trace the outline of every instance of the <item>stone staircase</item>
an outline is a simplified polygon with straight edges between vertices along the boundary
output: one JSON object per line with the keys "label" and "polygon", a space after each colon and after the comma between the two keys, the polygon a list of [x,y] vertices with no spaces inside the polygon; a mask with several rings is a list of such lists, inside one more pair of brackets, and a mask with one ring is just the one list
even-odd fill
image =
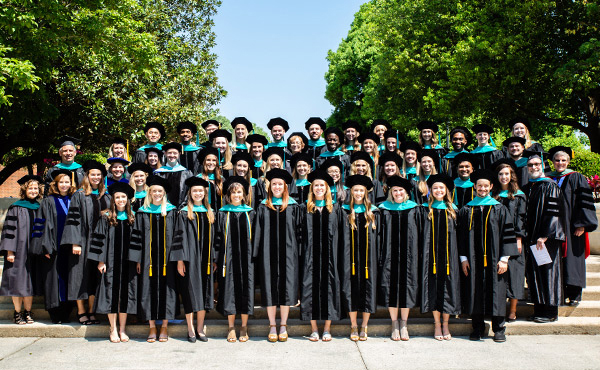
{"label": "stone staircase", "polygon": [[[525,302],[520,302],[517,311],[518,321],[507,324],[506,334],[511,335],[583,334],[600,334],[600,255],[591,255],[587,261],[587,287],[583,292],[583,299],[578,307],[559,307],[559,321],[553,323],[541,324],[526,321],[525,318],[533,314],[533,306]],[[36,323],[28,325],[17,325],[12,323],[13,307],[11,297],[0,297],[0,337],[50,337],[59,338],[82,337],[92,338],[97,337],[108,337],[109,325],[104,315],[98,315],[102,321],[101,325],[84,326],[77,324],[74,315],[70,324],[57,325],[51,324],[48,313],[44,309],[42,297],[34,297],[33,315]],[[433,332],[433,320],[431,314],[421,314],[419,309],[413,309],[410,314],[408,326],[410,334],[414,336],[431,336]],[[369,321],[369,336],[389,336],[391,326],[387,309],[379,308]],[[249,332],[251,337],[266,337],[269,328],[266,309],[256,306],[255,313],[249,322]],[[214,311],[207,314],[206,323],[206,332],[209,337],[226,337],[228,326],[226,318]],[[292,307],[288,324],[288,332],[290,336],[308,336],[311,331],[309,322],[301,321],[299,308]],[[472,331],[469,318],[457,317],[450,320],[450,330],[454,336],[466,336]],[[183,315],[180,320],[175,320],[170,323],[169,333],[171,337],[186,338],[187,331]],[[146,338],[149,327],[145,324],[132,324],[128,326],[128,334],[134,338]],[[349,335],[349,319],[332,323],[332,335],[343,337]],[[259,292],[255,302],[260,302]]]}

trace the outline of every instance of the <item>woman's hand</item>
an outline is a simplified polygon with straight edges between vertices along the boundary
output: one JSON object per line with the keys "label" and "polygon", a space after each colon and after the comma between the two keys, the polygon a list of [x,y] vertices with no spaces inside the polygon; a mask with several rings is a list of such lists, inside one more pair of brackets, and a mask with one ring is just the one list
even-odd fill
{"label": "woman's hand", "polygon": [[465,276],[468,276],[468,273],[470,269],[470,266],[468,261],[463,261],[461,265],[462,265],[462,270]]}
{"label": "woman's hand", "polygon": [[98,269],[100,272],[102,274],[106,272],[106,266],[104,262],[99,262],[98,265]]}
{"label": "woman's hand", "polygon": [[522,252],[522,238],[518,237],[517,238],[517,246],[519,254],[523,253]]}
{"label": "woman's hand", "polygon": [[575,236],[580,237],[585,232],[585,228],[583,227],[580,227],[576,228],[576,229],[574,233]]}
{"label": "woman's hand", "polygon": [[506,272],[508,267],[508,263],[503,261],[499,261],[497,265],[498,269],[498,274],[502,274]]}
{"label": "woman's hand", "polygon": [[539,250],[541,250],[545,248],[545,241],[547,241],[547,238],[538,238],[536,245],[536,248]]}
{"label": "woman's hand", "polygon": [[138,263],[137,262],[136,267],[137,274],[140,274],[141,272],[141,265],[142,264]]}
{"label": "woman's hand", "polygon": [[49,259],[51,258],[50,254],[45,254],[45,256],[48,260]]}
{"label": "woman's hand", "polygon": [[186,275],[185,274],[186,271],[184,262],[180,260],[181,261],[177,261],[177,268],[178,272],[182,277]]}
{"label": "woman's hand", "polygon": [[72,253],[75,255],[81,255],[82,250],[81,247],[82,246],[77,245],[73,245],[72,249]]}
{"label": "woman's hand", "polygon": [[14,263],[15,257],[15,256],[14,252],[10,251],[7,251],[7,255],[6,260],[11,263]]}

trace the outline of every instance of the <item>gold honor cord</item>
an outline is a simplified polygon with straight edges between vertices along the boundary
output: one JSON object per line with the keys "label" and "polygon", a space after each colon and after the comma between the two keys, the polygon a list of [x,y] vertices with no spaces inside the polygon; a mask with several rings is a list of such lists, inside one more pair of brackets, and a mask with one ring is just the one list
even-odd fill
{"label": "gold honor cord", "polygon": [[352,255],[352,275],[355,275],[355,265],[354,248],[354,230],[351,226],[351,237]]}
{"label": "gold honor cord", "polygon": [[432,238],[433,258],[433,273],[435,276],[436,272],[436,262],[435,243],[435,221],[434,223],[435,212],[432,211],[431,228],[432,226]]}
{"label": "gold honor cord", "polygon": [[154,215],[150,214],[150,238],[149,249],[150,247],[149,256],[150,261],[149,270],[149,276],[152,277],[152,220],[153,216]]}
{"label": "gold honor cord", "polygon": [[129,152],[129,140],[126,140],[126,158],[129,162],[130,159]]}
{"label": "gold honor cord", "polygon": [[[209,236],[208,253],[207,271],[207,275],[211,275],[211,224],[209,221],[209,233],[208,238]],[[195,211],[197,223],[197,239],[198,243],[200,243],[199,224],[199,213]]]}
{"label": "gold honor cord", "polygon": [[227,276],[226,275],[226,268],[227,254],[226,256],[227,250],[227,239],[229,222],[230,212],[227,212],[226,226],[225,231],[224,246],[224,250],[223,269],[223,277]]}
{"label": "gold honor cord", "polygon": [[166,250],[166,216],[163,216],[164,229],[164,233],[163,238],[164,238],[163,242],[164,248],[164,252],[163,271],[163,276],[166,276],[167,255]]}
{"label": "gold honor cord", "polygon": [[490,206],[487,214],[485,223],[484,242],[484,267],[487,267],[487,236],[488,222],[489,216],[491,212],[492,206]]}
{"label": "gold honor cord", "polygon": [[252,240],[252,233],[251,226],[249,218],[249,216],[248,212],[245,212],[246,214],[248,226],[249,236],[251,242]]}
{"label": "gold honor cord", "polygon": [[[369,240],[368,223],[367,221],[366,228],[366,254],[365,273],[365,278],[368,279],[368,258]],[[365,217],[366,219],[366,216]]]}
{"label": "gold honor cord", "polygon": [[448,223],[448,216],[447,209],[445,209],[446,223],[446,250],[447,272],[447,276],[451,275],[450,274],[449,259],[450,261],[449,250],[449,239],[448,234],[449,236]]}

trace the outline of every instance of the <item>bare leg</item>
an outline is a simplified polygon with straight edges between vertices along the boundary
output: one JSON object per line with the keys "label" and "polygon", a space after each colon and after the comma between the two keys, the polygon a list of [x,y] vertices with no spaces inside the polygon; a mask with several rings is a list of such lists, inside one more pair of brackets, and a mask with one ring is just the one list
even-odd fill
{"label": "bare leg", "polygon": [[193,318],[193,313],[187,313],[185,314],[188,332],[188,337],[195,337],[194,327]]}
{"label": "bare leg", "polygon": [[445,313],[442,314],[443,321],[442,330],[444,339],[446,340],[450,340],[451,339],[451,335],[449,329],[449,319],[450,315]]}
{"label": "bare leg", "polygon": [[442,330],[441,326],[441,322],[440,319],[441,315],[439,311],[433,311],[434,323],[435,327],[434,332],[434,338],[438,340],[443,340]]}
{"label": "bare leg", "polygon": [[87,313],[83,300],[78,300],[76,301],[77,307],[77,314],[82,316],[78,318],[79,322],[79,323],[83,323],[89,320],[89,316],[85,313]]}
{"label": "bare leg", "polygon": [[[228,315],[228,324],[230,328],[231,328],[235,327],[235,315]],[[245,315],[242,315],[242,322],[243,320],[243,316]]]}
{"label": "bare leg", "polygon": [[357,312],[355,311],[353,312],[349,312],[350,322],[351,320],[351,325],[352,327],[356,327],[358,326],[357,321]]}
{"label": "bare leg", "polygon": [[120,340],[117,329],[117,314],[113,313],[107,314],[110,325],[110,334],[109,338],[111,342],[115,343],[120,342]]}
{"label": "bare leg", "polygon": [[390,316],[392,322],[397,321],[398,317],[398,308],[394,307],[390,307],[388,308]]}
{"label": "bare leg", "polygon": [[129,338],[126,333],[127,313],[120,313],[118,314],[119,322],[119,335],[121,342],[128,342]]}
{"label": "bare leg", "polygon": [[311,327],[311,331],[314,332],[318,332],[318,328],[317,321],[315,320],[310,320]]}
{"label": "bare leg", "polygon": [[516,313],[518,301],[518,299],[514,299],[512,298],[510,299],[509,300],[510,304],[510,308],[509,312],[508,319],[512,319],[510,320],[516,319]]}
{"label": "bare leg", "polygon": [[90,313],[90,320],[96,320],[96,316],[92,315],[94,312],[94,306],[95,296],[90,295],[88,298],[88,311],[86,312]]}
{"label": "bare leg", "polygon": [[330,334],[331,330],[331,325],[332,321],[330,320],[326,320],[324,326],[324,332],[329,332]]}
{"label": "bare leg", "polygon": [[204,335],[205,335],[204,330],[204,323],[206,312],[205,310],[202,310],[197,312],[197,333]]}
{"label": "bare leg", "polygon": [[392,340],[396,341],[400,340],[399,325],[398,320],[397,322],[398,314],[398,308],[394,307],[389,307],[388,309],[390,314],[390,318],[392,323],[392,329],[391,336],[390,336]]}
{"label": "bare leg", "polygon": [[405,341],[409,340],[409,336],[407,326],[407,322],[410,311],[410,309],[408,308],[401,308],[400,311],[401,317],[400,326],[399,324],[400,334],[400,339]]}
{"label": "bare leg", "polygon": [[31,296],[27,297],[23,297],[24,309],[27,311],[31,311],[32,307],[33,297]]}
{"label": "bare leg", "polygon": [[156,334],[157,336],[156,328],[156,324],[155,320],[149,320],[149,329],[150,327],[149,335],[147,341],[152,343],[156,341]]}
{"label": "bare leg", "polygon": [[12,297],[12,299],[15,311],[17,312],[21,312],[22,308],[23,301],[23,297]]}
{"label": "bare leg", "polygon": [[[232,343],[237,341],[237,337],[235,331],[235,315],[228,315],[228,322],[229,328],[228,330],[227,341]],[[244,319],[244,315],[242,315],[242,323]]]}
{"label": "bare leg", "polygon": [[277,336],[276,323],[276,306],[268,306],[267,308],[267,312],[268,316],[270,329],[269,332],[269,337],[276,336]]}
{"label": "bare leg", "polygon": [[281,324],[280,330],[280,334],[286,333],[287,331],[287,320],[289,316],[290,306],[280,306],[280,326]]}
{"label": "bare leg", "polygon": [[401,320],[406,321],[407,321],[409,316],[410,310],[409,308],[401,308],[400,311],[401,316]]}
{"label": "bare leg", "polygon": [[168,320],[164,319],[162,322],[159,338],[159,342],[167,342],[168,340]]}
{"label": "bare leg", "polygon": [[367,328],[369,319],[370,319],[370,313],[364,313],[363,311],[362,316],[362,320],[361,327],[366,328]]}
{"label": "bare leg", "polygon": [[357,341],[359,340],[357,320],[357,312],[355,311],[353,312],[349,312],[349,316],[351,321],[351,330],[350,339],[353,341]]}
{"label": "bare leg", "polygon": [[247,328],[248,322],[249,315],[247,314],[242,314],[241,316],[242,326],[246,326]]}

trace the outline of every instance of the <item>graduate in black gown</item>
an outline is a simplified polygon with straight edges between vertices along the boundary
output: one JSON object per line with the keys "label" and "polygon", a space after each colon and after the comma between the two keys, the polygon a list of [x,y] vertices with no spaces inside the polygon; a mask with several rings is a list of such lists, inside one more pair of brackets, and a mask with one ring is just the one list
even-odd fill
{"label": "graduate in black gown", "polygon": [[[344,248],[350,251],[350,292],[350,300],[345,308],[349,313],[351,324],[351,330],[350,339],[355,341],[368,339],[368,322],[371,314],[376,312],[377,306],[376,300],[378,252],[379,241],[378,237],[379,217],[379,211],[369,200],[368,193],[373,187],[373,182],[369,177],[361,175],[353,175],[346,178],[346,184],[349,188],[348,203],[343,205],[344,215],[342,222],[342,230],[344,241]],[[359,334],[357,322],[358,311],[362,313],[361,329]]]}
{"label": "graduate in black gown", "polygon": [[45,308],[49,313],[52,322],[57,324],[69,322],[72,309],[72,305],[68,298],[69,270],[69,259],[72,254],[72,245],[63,243],[62,240],[63,232],[72,196],[76,190],[72,180],[71,171],[64,169],[53,170],[50,176],[54,179],[48,188],[48,196],[41,201],[38,218],[34,219],[34,227],[36,231],[32,233],[32,253],[41,256],[42,266],[41,272],[44,283]]}
{"label": "graduate in black gown", "polygon": [[457,242],[457,226],[456,221],[458,209],[451,201],[450,195],[453,189],[453,181],[449,176],[442,174],[429,176],[428,183],[431,192],[428,203],[423,208],[419,227],[423,240],[421,254],[421,312],[432,312],[435,325],[434,338],[439,341],[452,339],[448,324],[450,315],[458,315],[461,311],[460,288],[460,266]]}
{"label": "graduate in black gown", "polygon": [[401,176],[401,171],[403,159],[399,154],[392,152],[386,152],[380,156],[379,162],[381,166],[380,175],[380,180],[382,184],[384,194],[387,198],[389,187],[387,184],[387,180],[391,177],[396,176]]}
{"label": "graduate in black gown", "polygon": [[[205,135],[208,139],[210,136],[210,134],[216,130],[221,128],[221,124],[217,121],[212,119],[208,119],[210,120],[204,121],[201,125],[202,127],[205,132]],[[211,141],[210,139],[200,145],[203,148],[211,147],[212,145],[212,139]]]}
{"label": "graduate in black gown", "polygon": [[290,164],[292,171],[292,176],[293,180],[290,186],[289,195],[299,204],[304,204],[308,198],[310,183],[307,179],[308,174],[310,173],[313,167],[313,158],[307,153],[298,153],[291,157]]}
{"label": "graduate in black gown", "polygon": [[[372,132],[362,133],[359,139],[361,146],[361,152],[368,154],[373,164],[371,173],[373,178],[376,179],[379,177],[379,156],[385,151],[385,147],[382,143],[379,149],[379,144],[380,140],[379,136]],[[385,138],[382,138],[383,143]],[[352,154],[355,155],[355,153]]]}
{"label": "graduate in black gown", "polygon": [[232,147],[234,152],[243,152],[248,153],[251,145],[247,142],[247,138],[250,132],[253,132],[253,125],[247,118],[243,117],[236,117],[231,121],[231,125],[233,129],[233,136]]}
{"label": "graduate in black gown", "polygon": [[454,185],[454,190],[453,188],[451,199],[458,209],[462,208],[465,204],[474,199],[475,195],[473,182],[471,182],[470,177],[475,168],[476,158],[468,153],[461,153],[454,158],[454,162],[457,167],[457,177],[453,179]]}
{"label": "graduate in black gown", "polygon": [[349,175],[358,175],[365,176],[371,179],[372,185],[372,189],[368,192],[368,197],[371,203],[375,206],[379,204],[385,200],[385,195],[382,183],[376,178],[374,176],[376,166],[371,157],[368,153],[361,151],[357,151],[352,154],[351,159],[351,165]]}
{"label": "graduate in black gown", "polygon": [[232,172],[233,175],[242,177],[251,185],[251,190],[246,197],[246,203],[256,210],[262,201],[262,200],[266,198],[266,191],[264,183],[262,179],[256,179],[251,172],[257,170],[252,167],[253,161],[251,157],[247,152],[239,151],[232,156],[232,163],[233,167]]}
{"label": "graduate in black gown", "polygon": [[100,275],[95,265],[88,260],[89,253],[92,241],[92,234],[101,217],[101,211],[107,209],[110,203],[110,195],[106,194],[105,179],[107,173],[105,167],[97,161],[91,160],[85,162],[83,166],[87,176],[82,180],[81,188],[72,197],[61,241],[62,244],[72,244],[72,254],[69,258],[69,281],[68,300],[77,301],[78,319],[80,323],[84,325],[99,324],[94,312],[94,300]]}
{"label": "graduate in black gown", "polygon": [[[199,152],[203,147],[199,143],[197,129],[196,125],[189,121],[183,121],[178,123],[177,128],[177,133],[179,134],[181,141],[181,145],[182,151],[179,162],[182,166],[196,174],[197,168],[197,157]],[[193,142],[194,135],[196,135],[196,142]]]}
{"label": "graduate in black gown", "polygon": [[138,272],[138,316],[140,320],[149,322],[150,331],[147,342],[155,342],[157,338],[156,320],[163,320],[158,340],[165,343],[168,339],[168,320],[174,319],[178,311],[176,285],[176,264],[170,263],[169,258],[173,243],[177,214],[176,207],[167,201],[167,195],[170,190],[170,184],[164,179],[157,176],[152,176],[147,179],[148,191],[143,205],[136,214],[134,226],[132,232],[129,255],[129,260],[137,264],[136,268]]}
{"label": "graduate in black gown", "polygon": [[451,130],[449,135],[451,144],[453,150],[444,155],[445,163],[444,173],[445,173],[454,179],[454,178],[458,177],[457,168],[457,164],[454,159],[458,154],[463,153],[469,153],[466,149],[472,142],[472,136],[470,132],[466,127],[462,126],[456,126]]}
{"label": "graduate in black gown", "polygon": [[163,159],[162,144],[159,148],[158,146],[154,147],[149,147],[144,150],[146,154],[146,158],[144,162],[133,162],[136,163],[143,163],[149,165],[153,172],[163,166],[164,157]]}
{"label": "graduate in black gown", "polygon": [[165,157],[165,165],[154,171],[154,175],[158,176],[167,180],[172,189],[168,192],[167,197],[169,202],[177,207],[186,200],[185,199],[186,191],[185,182],[188,178],[193,177],[193,172],[180,164],[179,161],[182,154],[182,146],[178,143],[173,142],[163,145],[163,150]]}
{"label": "graduate in black gown", "polygon": [[512,137],[520,137],[526,140],[525,149],[534,152],[543,152],[543,148],[541,144],[532,140],[530,134],[531,129],[531,125],[528,119],[524,117],[518,117],[511,120],[508,125],[511,131]]}
{"label": "graduate in black gown", "polygon": [[74,160],[77,153],[77,149],[76,145],[79,144],[80,140],[69,136],[63,136],[58,143],[60,162],[53,167],[49,168],[44,179],[45,189],[45,195],[48,192],[50,183],[55,180],[50,176],[56,170],[61,169],[68,170],[70,173],[71,179],[75,187],[79,187],[85,175],[84,171],[81,165]]}
{"label": "graduate in black gown", "polygon": [[[197,177],[190,177],[185,183],[187,189],[187,203],[181,210],[177,218],[175,236],[170,256],[170,260],[177,263],[178,276],[178,289],[181,296],[188,328],[188,341],[193,343],[198,339],[206,343],[207,338],[204,332],[204,321],[206,312],[212,310],[214,306],[214,275],[216,270],[214,245],[215,241],[215,222],[216,216],[208,202],[208,182]],[[194,313],[196,314],[197,324],[194,329]]]}
{"label": "graduate in black gown", "polygon": [[326,148],[325,140],[322,135],[326,129],[326,123],[319,117],[310,117],[305,123],[305,128],[308,134],[308,145],[307,152],[311,157],[314,161]]}
{"label": "graduate in black gown", "polygon": [[[395,341],[402,340],[409,340],[407,324],[410,309],[419,306],[419,259],[421,235],[419,228],[422,207],[410,199],[410,194],[413,186],[411,181],[398,176],[392,176],[387,179],[388,193],[388,199],[378,206],[381,213],[380,240],[379,285],[378,304],[388,308],[392,324],[391,339]],[[398,311],[400,311],[401,319],[398,323]]]}
{"label": "graduate in black gown", "polygon": [[4,257],[4,263],[0,288],[0,296],[11,296],[14,307],[14,324],[20,324],[33,323],[32,309],[33,295],[43,295],[43,281],[40,274],[41,264],[39,257],[32,254],[32,233],[41,233],[41,226],[35,224],[38,211],[40,204],[36,201],[41,197],[43,180],[40,176],[25,175],[16,182],[20,185],[20,199],[12,204],[7,211],[2,231],[2,235],[0,243],[0,252]]}
{"label": "graduate in black gown", "polygon": [[558,146],[548,150],[555,170],[547,175],[557,183],[561,190],[562,209],[564,213],[565,226],[566,248],[563,260],[563,274],[564,294],[568,304],[572,306],[577,306],[582,297],[582,290],[586,285],[586,266],[585,261],[590,253],[588,234],[597,228],[598,222],[593,196],[587,180],[581,173],[567,169],[574,154],[570,147]]}
{"label": "graduate in black gown", "polygon": [[[129,261],[129,249],[134,219],[134,215],[131,209],[130,199],[134,197],[134,191],[128,184],[116,183],[107,188],[111,198],[110,206],[98,223],[92,235],[92,241],[88,257],[91,261],[97,261],[97,268],[102,275],[99,281],[98,288],[96,293],[95,308],[94,312],[107,314],[110,325],[110,341],[114,343],[123,342],[128,342],[129,338],[125,331],[126,327],[127,314],[137,314],[137,273],[135,264]],[[117,315],[120,327],[117,330]]]}
{"label": "graduate in black gown", "polygon": [[319,340],[319,334],[317,320],[325,320],[322,341],[331,341],[331,321],[342,319],[342,301],[349,302],[350,264],[350,250],[343,248],[339,227],[341,215],[339,205],[333,201],[330,189],[334,184],[333,179],[324,170],[317,170],[309,174],[308,179],[311,183],[307,204],[301,206],[305,212],[301,229],[303,234],[301,256],[303,270],[301,276],[301,320],[310,320],[312,332],[308,339],[315,342]]}
{"label": "graduate in black gown", "polygon": [[424,149],[419,152],[419,170],[417,176],[412,179],[413,189],[411,195],[411,199],[420,205],[428,202],[429,195],[429,188],[427,184],[427,180],[431,176],[439,173],[437,164],[440,160],[436,151],[431,149]]}
{"label": "graduate in black gown", "polygon": [[266,148],[274,148],[272,147],[281,148],[284,152],[284,156],[287,157],[292,156],[287,147],[287,143],[284,137],[286,132],[289,131],[289,124],[285,119],[278,117],[269,120],[267,124],[268,129],[270,130],[273,141],[268,144]]}
{"label": "graduate in black gown", "polygon": [[221,169],[218,165],[219,161],[218,156],[219,158],[218,150],[212,147],[205,147],[198,155],[198,159],[200,166],[197,177],[201,178],[209,182],[209,203],[213,209],[219,209],[223,203],[223,181]]}
{"label": "graduate in black gown", "polygon": [[330,189],[334,203],[338,203],[342,204],[346,201],[348,192],[346,187],[344,184],[345,177],[344,172],[344,166],[341,161],[336,158],[331,158],[323,163],[319,168],[320,169],[326,171],[329,176],[331,176],[334,181],[334,185]]}
{"label": "graduate in black gown", "polygon": [[147,177],[152,174],[152,169],[149,165],[142,163],[132,163],[127,169],[130,175],[130,179],[129,184],[134,190],[134,197],[131,201],[132,210],[135,212],[142,206],[147,193],[146,194],[147,188],[146,183]]}
{"label": "graduate in black gown", "polygon": [[375,148],[378,154],[382,154],[385,150],[385,133],[391,129],[391,126],[387,120],[383,119],[375,119],[371,124],[371,133],[375,134],[379,138],[375,141],[376,145]]}
{"label": "graduate in black gown", "polygon": [[404,153],[403,162],[401,170],[401,176],[410,180],[416,177],[420,167],[418,159],[421,148],[419,144],[413,141],[405,141],[401,146],[400,150]]}
{"label": "graduate in black gown", "polygon": [[253,134],[248,136],[246,140],[250,145],[250,150],[249,152],[252,157],[253,161],[252,168],[252,177],[257,179],[264,176],[264,169],[266,164],[264,163],[262,154],[265,151],[268,144],[268,140],[263,136],[259,134]]}
{"label": "graduate in black gown", "polygon": [[[260,277],[262,306],[267,308],[270,328],[268,339],[271,342],[288,340],[287,323],[290,307],[297,303],[298,283],[299,274],[298,267],[302,223],[301,209],[295,200],[289,196],[288,185],[293,181],[292,177],[287,171],[280,169],[273,169],[266,173],[266,178],[269,183],[267,190],[267,198],[263,200],[257,210],[254,226],[254,251],[253,256],[256,260],[258,272]],[[280,310],[281,319],[279,336],[276,329],[276,318],[277,306]]]}
{"label": "graduate in black gown", "polygon": [[304,133],[300,132],[294,132],[290,134],[287,140],[287,147],[291,155],[286,158],[286,167],[292,168],[289,164],[292,156],[299,153],[307,153],[308,147],[308,139]]}
{"label": "graduate in black gown", "polygon": [[147,153],[146,149],[153,148],[158,150],[162,150],[162,145],[158,142],[163,138],[165,138],[166,133],[163,125],[157,122],[148,122],[144,128],[144,132],[147,139],[148,143],[141,147],[136,150],[131,161],[133,163],[145,163],[146,159]]}
{"label": "graduate in black gown", "polygon": [[509,297],[510,309],[506,319],[508,323],[516,321],[516,315],[518,300],[525,298],[524,290],[525,270],[525,254],[524,248],[526,209],[527,201],[525,195],[519,188],[514,162],[509,159],[504,159],[497,162],[493,165],[497,178],[497,186],[494,187],[493,192],[495,199],[502,203],[506,207],[513,218],[517,247],[519,254],[510,258],[508,262],[508,266],[507,299]]}
{"label": "graduate in black gown", "polygon": [[384,136],[385,142],[384,141],[385,146],[385,150],[379,155],[382,155],[388,153],[400,154],[400,147],[402,143],[407,139],[398,131],[394,129],[390,129],[385,132]]}
{"label": "graduate in black gown", "polygon": [[[533,155],[528,158],[529,183],[522,189],[527,198],[526,241],[525,245],[526,265],[526,276],[530,299],[534,304],[534,311],[533,320],[541,323],[552,322],[558,320],[558,307],[561,303],[562,297],[561,263],[563,243],[566,239],[565,232],[565,211],[562,206],[560,187],[549,178],[544,176],[542,157]],[[531,249],[532,245],[539,251],[546,250],[553,262],[547,264],[538,265]]]}
{"label": "graduate in black gown", "polygon": [[508,260],[512,256],[517,256],[518,252],[514,230],[512,216],[506,207],[490,195],[496,176],[492,170],[478,170],[472,174],[471,178],[475,185],[476,197],[468,203],[459,211],[458,222],[459,226],[458,241],[463,274],[463,291],[461,295],[463,302],[463,313],[471,315],[473,331],[470,336],[470,340],[480,340],[485,334],[484,315],[491,315],[495,342],[506,342],[505,331],[506,297]]}
{"label": "graduate in black gown", "polygon": [[249,339],[247,323],[249,315],[253,314],[254,306],[254,279],[253,242],[254,234],[252,228],[255,212],[249,205],[244,202],[250,186],[244,178],[237,176],[231,176],[224,183],[226,203],[218,212],[217,229],[215,249],[216,254],[218,287],[217,311],[226,316],[229,324],[227,342],[236,342],[235,320],[236,314],[241,314],[240,342],[245,342]]}
{"label": "graduate in black gown", "polygon": [[316,159],[316,163],[317,167],[321,167],[325,161],[334,158],[338,159],[342,163],[343,167],[343,175],[344,177],[348,174],[350,166],[350,155],[345,152],[341,150],[341,144],[343,140],[343,133],[339,129],[334,127],[330,127],[324,132],[326,143],[326,150],[322,151],[320,155]]}
{"label": "graduate in black gown", "polygon": [[504,153],[496,148],[493,144],[491,136],[495,130],[492,127],[486,124],[478,124],[473,126],[473,131],[477,140],[477,147],[470,152],[475,158],[475,169],[490,169],[492,164],[498,160],[504,157]]}
{"label": "graduate in black gown", "polygon": [[506,149],[506,159],[511,161],[514,163],[519,189],[526,185],[528,181],[527,160],[527,153],[529,153],[525,151],[525,139],[520,137],[513,137],[506,139],[503,143],[503,145]]}
{"label": "graduate in black gown", "polygon": [[439,173],[445,173],[446,163],[444,158],[447,153],[447,151],[443,146],[439,144],[439,139],[437,136],[438,128],[438,124],[432,121],[425,120],[418,123],[417,127],[420,131],[419,136],[419,143],[422,147],[422,149],[430,149],[435,151],[437,155],[436,161],[436,165]]}
{"label": "graduate in black gown", "polygon": [[344,152],[350,155],[355,151],[361,150],[360,144],[358,140],[360,134],[361,128],[357,121],[349,120],[342,124],[342,128],[344,135],[343,144],[341,148],[343,152]]}
{"label": "graduate in black gown", "polygon": [[112,157],[107,159],[108,169],[108,173],[105,180],[105,186],[107,187],[111,185],[116,182],[130,183],[129,182],[127,174],[126,167],[130,165],[129,161],[123,158],[119,157]]}

